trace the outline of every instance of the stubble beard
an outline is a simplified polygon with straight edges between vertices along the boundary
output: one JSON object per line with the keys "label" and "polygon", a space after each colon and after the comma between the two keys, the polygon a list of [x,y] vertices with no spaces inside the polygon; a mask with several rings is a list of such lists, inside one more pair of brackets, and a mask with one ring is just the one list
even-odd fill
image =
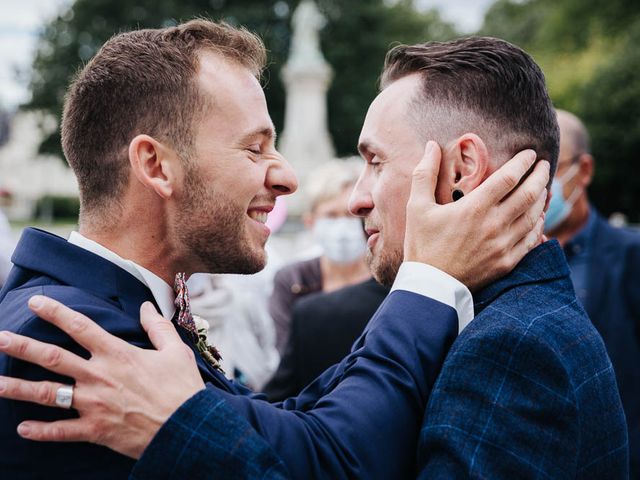
{"label": "stubble beard", "polygon": [[220,192],[213,192],[204,185],[197,169],[187,172],[185,187],[185,197],[177,219],[177,236],[191,258],[195,257],[205,273],[225,273],[248,274],[256,273],[264,268],[266,261],[266,255],[263,246],[252,248],[246,230],[246,211],[232,201],[231,197]]}
{"label": "stubble beard", "polygon": [[366,259],[368,265],[376,281],[382,285],[387,287],[391,287],[396,277],[403,260],[403,252],[398,249],[384,249],[383,247],[377,255],[372,253],[371,250],[367,250]]}

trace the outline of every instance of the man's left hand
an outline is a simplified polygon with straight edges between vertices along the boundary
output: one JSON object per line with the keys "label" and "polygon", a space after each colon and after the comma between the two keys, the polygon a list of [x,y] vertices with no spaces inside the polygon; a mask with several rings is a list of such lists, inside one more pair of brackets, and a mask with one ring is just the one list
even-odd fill
{"label": "man's left hand", "polygon": [[[0,332],[0,351],[16,358],[39,365],[46,369],[75,379],[72,407],[79,412],[80,418],[51,422],[23,421],[18,428],[18,432],[23,438],[39,441],[85,441],[103,445],[132,458],[139,458],[161,426],[178,407],[204,387],[192,351],[182,341],[171,323],[158,314],[151,303],[145,302],[141,308],[141,322],[156,350],[147,350],[136,347],[108,333],[88,318],[47,297],[33,296],[28,305],[38,316],[62,329],[91,354],[90,360],[86,360],[57,346],[44,343],[11,332]],[[63,385],[52,382],[34,382],[8,377],[0,377],[0,397],[37,403],[48,406],[55,406],[56,390]]]}

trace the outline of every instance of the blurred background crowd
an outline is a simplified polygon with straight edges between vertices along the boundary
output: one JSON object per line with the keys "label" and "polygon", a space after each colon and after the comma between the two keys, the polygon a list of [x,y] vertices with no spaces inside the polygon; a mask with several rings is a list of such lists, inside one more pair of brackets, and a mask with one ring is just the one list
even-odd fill
{"label": "blurred background crowd", "polygon": [[280,148],[300,174],[302,189],[286,203],[280,201],[268,222],[274,233],[268,244],[269,262],[265,271],[250,277],[197,275],[190,280],[193,311],[208,321],[213,342],[222,351],[226,373],[278,400],[294,394],[327,367],[344,356],[387,292],[371,280],[365,261],[366,240],[359,220],[349,216],[346,200],[360,168],[355,144],[368,106],[375,95],[385,53],[393,43],[414,43],[477,34],[500,37],[525,48],[543,68],[554,105],[577,115],[565,117],[564,137],[575,139],[560,155],[561,196],[565,196],[555,233],[567,247],[582,301],[588,302],[589,276],[583,244],[573,238],[583,229],[591,205],[614,226],[634,228],[640,221],[640,2],[628,0],[462,0],[458,1],[400,0],[303,0],[304,9],[297,0],[15,0],[3,4],[0,35],[0,285],[7,273],[11,251],[24,225],[37,225],[66,237],[75,228],[78,210],[77,187],[61,153],[58,125],[65,89],[74,73],[115,32],[137,28],[167,26],[199,15],[224,20],[260,33],[269,50],[270,61],[263,83],[272,118],[281,137]]}

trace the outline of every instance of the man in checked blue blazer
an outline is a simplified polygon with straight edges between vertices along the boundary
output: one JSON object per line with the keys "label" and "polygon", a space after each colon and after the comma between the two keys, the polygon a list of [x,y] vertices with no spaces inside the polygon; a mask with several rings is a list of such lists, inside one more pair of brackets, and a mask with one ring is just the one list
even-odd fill
{"label": "man in checked blue blazer", "polygon": [[[66,240],[32,228],[25,231],[13,259],[15,266],[0,296],[0,349],[12,356],[0,355],[0,396],[13,399],[0,402],[0,471],[12,478],[70,477],[91,478],[281,478],[400,478],[412,475],[419,424],[431,388],[447,350],[459,330],[471,319],[470,291],[444,269],[473,286],[482,284],[519,260],[540,235],[525,220],[539,217],[544,202],[538,198],[549,176],[543,164],[518,189],[503,200],[534,161],[530,154],[519,155],[475,196],[480,212],[490,212],[506,230],[496,238],[483,215],[470,217],[464,208],[430,208],[435,218],[460,218],[468,232],[437,232],[441,243],[422,250],[421,241],[439,228],[416,214],[408,244],[418,244],[401,268],[392,291],[346,359],[323,374],[297,397],[275,406],[230,381],[202,357],[180,325],[178,337],[168,319],[174,317],[173,274],[197,271],[250,273],[264,266],[264,245],[269,233],[263,222],[276,197],[296,190],[294,173],[274,148],[275,134],[257,77],[264,64],[264,47],[254,34],[200,19],[175,27],[122,34],[112,38],[78,76],[67,95],[62,126],[64,152],[78,178],[81,196],[80,230]],[[41,320],[50,316],[28,300],[38,294],[52,297],[95,319],[100,327],[73,313],[70,327],[59,330]],[[142,317],[149,339],[139,325],[138,306],[143,300],[159,309],[165,318]],[[55,394],[75,380],[69,411]],[[59,444],[41,440],[87,441],[111,447],[114,452],[95,445]],[[513,256],[497,263],[493,257],[514,244]],[[475,252],[471,231],[482,241],[484,255]],[[453,244],[462,260],[446,255]],[[420,182],[417,199],[430,195]],[[33,355],[45,357],[32,365]]]}
{"label": "man in checked blue blazer", "polygon": [[[615,376],[602,339],[576,298],[562,249],[555,240],[543,243],[527,255],[511,273],[474,294],[475,319],[462,331],[452,346],[429,399],[417,449],[417,474],[420,479],[479,478],[501,479],[550,478],[624,479],[628,477],[628,446],[626,425]],[[542,72],[527,54],[507,42],[488,38],[470,38],[451,42],[395,47],[388,55],[382,79],[382,91],[369,110],[361,138],[377,147],[363,150],[372,170],[364,174],[354,192],[354,208],[365,215],[365,225],[375,227],[400,209],[386,198],[399,183],[403,171],[383,154],[398,138],[402,112],[394,116],[399,102],[408,97],[411,117],[421,134],[443,146],[436,198],[442,203],[465,200],[510,155],[511,149],[530,145],[555,168],[558,156],[559,134],[555,112],[546,93]],[[402,142],[407,158],[412,144],[408,138]]]}

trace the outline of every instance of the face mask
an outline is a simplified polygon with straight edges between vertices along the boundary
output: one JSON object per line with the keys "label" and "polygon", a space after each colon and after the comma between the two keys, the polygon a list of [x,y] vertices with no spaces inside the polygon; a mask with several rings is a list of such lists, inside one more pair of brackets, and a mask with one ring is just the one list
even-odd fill
{"label": "face mask", "polygon": [[573,207],[581,192],[581,187],[576,187],[567,200],[565,199],[563,193],[565,183],[569,181],[575,176],[579,169],[579,165],[576,163],[569,168],[562,177],[557,178],[553,180],[551,188],[552,196],[549,206],[545,216],[544,228],[546,233],[547,232],[559,226],[565,221],[571,212]]}
{"label": "face mask", "polygon": [[342,218],[323,218],[319,219],[314,223],[313,232],[315,238],[323,248],[324,255],[330,260],[337,263],[349,263],[354,261],[363,256],[366,251],[366,240],[360,219],[344,217]]}

